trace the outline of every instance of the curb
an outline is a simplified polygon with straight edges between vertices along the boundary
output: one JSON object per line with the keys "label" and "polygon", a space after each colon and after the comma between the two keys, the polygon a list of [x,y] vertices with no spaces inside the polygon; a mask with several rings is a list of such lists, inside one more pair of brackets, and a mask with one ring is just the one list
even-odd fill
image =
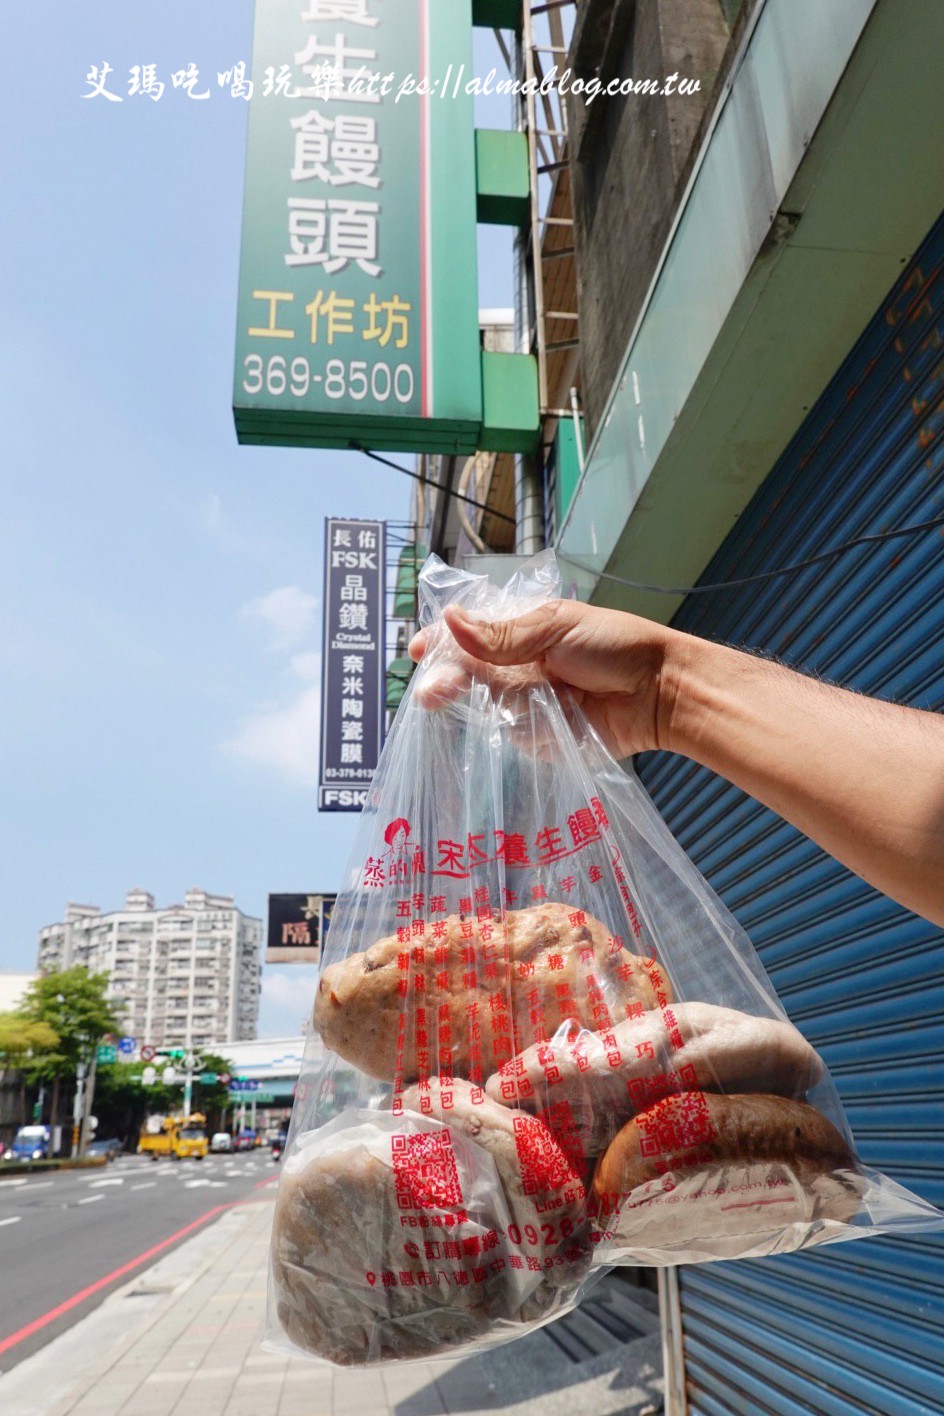
{"label": "curb", "polygon": [[[248,1221],[259,1209],[274,1202],[274,1193],[271,1198],[236,1202],[196,1234],[114,1291],[91,1313],[0,1378],[0,1407],[6,1416],[67,1416],[160,1320],[199,1282],[242,1236],[241,1214]],[[121,1304],[128,1298],[153,1299],[146,1312],[134,1316],[130,1323]],[[50,1391],[50,1372],[72,1372],[57,1390]],[[35,1395],[38,1405],[17,1397],[16,1387]],[[220,1225],[234,1231],[221,1245]],[[92,1353],[89,1364],[82,1363],[82,1355]]]}

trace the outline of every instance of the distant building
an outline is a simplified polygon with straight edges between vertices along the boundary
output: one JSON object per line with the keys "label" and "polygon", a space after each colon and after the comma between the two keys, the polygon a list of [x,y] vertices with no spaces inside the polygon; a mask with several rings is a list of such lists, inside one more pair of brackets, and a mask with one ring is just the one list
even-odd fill
{"label": "distant building", "polygon": [[111,975],[110,997],[123,1006],[123,1032],[153,1046],[210,1046],[255,1037],[260,993],[262,922],[239,911],[231,896],[218,896],[194,887],[184,897],[184,903],[155,909],[153,896],[140,888],[129,891],[123,910],[104,914],[98,906],[68,904],[65,921],[42,928],[38,938],[38,966],[41,974],[79,964]]}
{"label": "distant building", "polygon": [[22,1002],[29,985],[33,983],[37,977],[36,973],[11,971],[0,971],[0,1013],[16,1010]]}

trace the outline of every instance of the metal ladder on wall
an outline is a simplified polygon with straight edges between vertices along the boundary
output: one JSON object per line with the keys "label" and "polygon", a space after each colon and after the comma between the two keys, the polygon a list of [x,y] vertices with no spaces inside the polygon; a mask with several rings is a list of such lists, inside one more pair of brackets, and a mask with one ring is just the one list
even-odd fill
{"label": "metal ladder on wall", "polygon": [[[551,68],[563,69],[568,50],[565,19],[576,11],[578,0],[524,0],[516,69],[519,77],[527,81],[527,91],[520,99],[519,124],[527,139],[530,176],[530,210],[526,262],[531,303],[530,346],[538,361],[539,399],[542,419],[569,416],[570,409],[549,406],[549,356],[574,350],[573,368],[579,346],[579,312],[575,309],[548,309],[545,300],[546,267],[553,262],[574,259],[573,220],[571,203],[558,203],[560,175],[569,167],[567,109],[556,88],[535,93],[544,86]],[[549,337],[549,326],[556,321],[572,327],[565,336]],[[563,244],[553,239],[554,228],[568,233]]]}

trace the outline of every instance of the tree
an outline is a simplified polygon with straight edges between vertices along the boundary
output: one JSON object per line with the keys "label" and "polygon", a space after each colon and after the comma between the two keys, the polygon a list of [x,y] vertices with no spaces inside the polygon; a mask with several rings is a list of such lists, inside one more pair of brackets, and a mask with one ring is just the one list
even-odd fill
{"label": "tree", "polygon": [[[96,1113],[99,1119],[99,1134],[119,1137],[128,1145],[133,1145],[147,1116],[180,1114],[183,1104],[184,1082],[182,1073],[178,1071],[178,1080],[167,1086],[160,1078],[167,1059],[158,1058],[151,1064],[117,1062],[98,1066],[96,1089]],[[223,1112],[230,1102],[229,1087],[218,1083],[202,1084],[195,1077],[192,1098],[192,1110],[206,1115],[208,1132],[219,1128]],[[198,1053],[205,1073],[228,1073],[232,1065],[224,1058],[201,1049]],[[158,1079],[148,1087],[143,1084],[142,1075],[147,1065],[156,1069]]]}
{"label": "tree", "polygon": [[50,973],[34,981],[27,990],[18,1009],[19,1015],[33,1022],[47,1024],[58,1035],[55,1050],[41,1053],[26,1060],[23,1069],[31,1082],[52,1082],[53,1090],[51,1125],[57,1125],[60,1082],[76,1077],[80,1067],[88,1065],[102,1036],[120,1030],[120,1021],[113,1002],[106,997],[109,978],[107,973],[90,973],[85,966],[74,966],[68,969]]}
{"label": "tree", "polygon": [[0,1067],[20,1072],[20,1125],[27,1125],[26,1086],[25,1065],[53,1052],[59,1045],[59,1036],[47,1022],[33,1020],[15,1011],[0,1013]]}
{"label": "tree", "polygon": [[157,1113],[168,1114],[180,1108],[174,1088],[167,1088],[160,1084],[147,1087],[142,1082],[143,1063],[116,1062],[100,1064],[97,1070],[96,1087],[96,1114],[99,1120],[98,1134],[102,1137],[116,1137],[128,1146],[133,1146],[147,1115]]}
{"label": "tree", "polygon": [[[193,1091],[193,1109],[205,1113],[208,1121],[208,1130],[212,1131],[221,1127],[223,1115],[231,1100],[228,1085],[221,1084],[219,1080],[210,1084],[202,1084],[195,1080]],[[232,1064],[222,1056],[201,1050],[200,1056],[202,1060],[204,1073],[214,1073],[218,1076],[232,1072]]]}

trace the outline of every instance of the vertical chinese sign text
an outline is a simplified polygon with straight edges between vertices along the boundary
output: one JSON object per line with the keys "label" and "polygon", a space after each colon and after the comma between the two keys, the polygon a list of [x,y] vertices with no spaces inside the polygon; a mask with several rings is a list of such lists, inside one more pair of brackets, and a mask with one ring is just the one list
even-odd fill
{"label": "vertical chinese sign text", "polygon": [[332,519],[326,521],[323,668],[319,810],[360,810],[380,756],[383,735],[385,598],[385,522]]}
{"label": "vertical chinese sign text", "polygon": [[[243,224],[234,397],[236,428],[241,443],[453,452],[473,452],[483,416],[477,305],[475,167],[472,99],[460,85],[446,85],[451,72],[471,72],[471,0],[257,0]],[[438,83],[435,92],[397,94],[409,75]]]}
{"label": "vertical chinese sign text", "polygon": [[336,898],[333,894],[280,894],[269,894],[265,963],[295,963],[316,964],[320,962],[321,950]]}

